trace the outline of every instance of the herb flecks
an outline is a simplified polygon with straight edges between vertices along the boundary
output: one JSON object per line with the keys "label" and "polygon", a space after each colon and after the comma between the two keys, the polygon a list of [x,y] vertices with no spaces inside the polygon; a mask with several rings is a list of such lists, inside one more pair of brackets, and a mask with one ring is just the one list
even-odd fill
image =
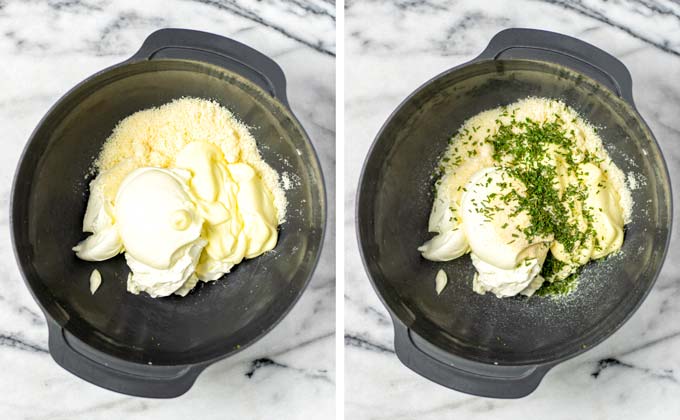
{"label": "herb flecks", "polygon": [[[540,237],[552,237],[563,246],[566,251],[571,253],[594,237],[593,218],[590,210],[581,204],[588,194],[579,165],[594,159],[588,152],[578,152],[574,131],[566,129],[560,116],[555,114],[552,119],[544,122],[538,122],[528,118],[519,121],[513,117],[508,123],[497,119],[498,127],[494,133],[486,137],[485,141],[493,146],[493,157],[509,175],[522,183],[526,189],[521,192],[514,189],[506,193],[501,199],[506,204],[512,203],[516,206],[509,216],[514,217],[524,212],[529,216],[530,222],[522,231],[529,242]],[[556,162],[560,157],[565,161],[568,174],[576,180],[561,190]],[[585,229],[578,225],[577,211],[581,214],[586,222]]]}
{"label": "herb flecks", "polygon": [[569,294],[576,289],[578,282],[578,275],[574,273],[563,279],[552,282],[546,282],[534,293],[538,296],[548,296],[555,297],[564,296]]}

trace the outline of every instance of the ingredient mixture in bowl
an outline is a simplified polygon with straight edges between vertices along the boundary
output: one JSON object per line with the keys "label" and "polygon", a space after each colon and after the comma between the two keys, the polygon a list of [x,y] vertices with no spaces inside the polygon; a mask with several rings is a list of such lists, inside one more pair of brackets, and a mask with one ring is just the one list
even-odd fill
{"label": "ingredient mixture in bowl", "polygon": [[506,106],[482,112],[466,121],[452,139],[437,168],[434,201],[427,229],[437,235],[418,248],[424,258],[434,261],[450,261],[470,252],[472,262],[477,271],[473,280],[473,291],[482,294],[490,291],[499,298],[522,294],[531,297],[538,289],[567,292],[573,289],[579,269],[589,261],[603,258],[620,250],[624,237],[624,225],[630,221],[632,201],[623,173],[610,159],[595,128],[582,119],[574,110],[560,101],[543,98],[528,98]]}
{"label": "ingredient mixture in bowl", "polygon": [[83,223],[83,231],[92,234],[73,248],[79,258],[89,261],[103,261],[124,252],[130,271],[126,289],[134,294],[144,291],[154,298],[174,294],[184,296],[200,281],[216,281],[244,259],[254,258],[274,248],[278,237],[278,225],[285,220],[286,198],[279,184],[279,175],[260,157],[255,140],[245,126],[236,120],[231,112],[215,102],[196,98],[182,98],[159,107],[137,112],[120,121],[104,145],[93,167],[97,175],[90,184],[90,194]]}

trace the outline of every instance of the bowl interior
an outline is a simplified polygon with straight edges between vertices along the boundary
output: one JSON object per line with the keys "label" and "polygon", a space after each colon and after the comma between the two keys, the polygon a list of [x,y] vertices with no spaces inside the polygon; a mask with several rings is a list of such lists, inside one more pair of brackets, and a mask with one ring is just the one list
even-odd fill
{"label": "bowl interior", "polygon": [[[374,285],[391,312],[424,339],[453,354],[485,363],[530,364],[555,360],[572,355],[601,341],[622,324],[644,298],[660,269],[667,244],[670,221],[670,188],[666,168],[655,140],[634,109],[592,80],[562,67],[539,61],[512,60],[481,62],[453,70],[431,82],[408,99],[392,116],[379,135],[367,160],[359,192],[358,227],[363,257]],[[610,156],[625,173],[635,177],[641,185],[634,192],[633,220],[626,228],[623,250],[620,254],[586,266],[577,291],[565,299],[531,298],[498,299],[490,294],[482,296],[473,292],[471,286],[474,269],[468,256],[446,263],[436,263],[423,259],[415,249],[433,235],[427,233],[427,222],[432,203],[433,171],[450,138],[465,120],[484,110],[511,103],[527,96],[556,98],[564,101],[597,127]],[[434,285],[435,273],[443,268],[450,279],[442,294],[437,296]]]}
{"label": "bowl interior", "polygon": [[[306,135],[291,113],[260,89],[243,78],[214,66],[194,61],[170,60],[152,60],[111,69],[89,79],[67,94],[42,121],[26,150],[18,171],[13,199],[13,224],[15,244],[20,264],[28,283],[41,306],[70,332],[94,348],[125,360],[158,364],[183,364],[206,360],[224,355],[246,346],[266,332],[281,319],[301,294],[316,263],[321,244],[325,215],[323,184],[318,162]],[[183,96],[192,96],[217,100],[250,127],[265,161],[281,174],[287,173],[295,185],[286,193],[289,202],[286,222],[280,226],[279,241],[274,251],[238,265],[230,274],[216,283],[200,284],[188,296],[153,299],[144,294],[134,295],[126,292],[126,279],[129,271],[122,256],[103,262],[94,263],[78,260],[70,248],[86,236],[80,231],[88,195],[87,172],[105,140],[119,120],[139,110],[160,105]],[[95,267],[102,273],[103,283],[94,296],[89,293],[89,275]]]}

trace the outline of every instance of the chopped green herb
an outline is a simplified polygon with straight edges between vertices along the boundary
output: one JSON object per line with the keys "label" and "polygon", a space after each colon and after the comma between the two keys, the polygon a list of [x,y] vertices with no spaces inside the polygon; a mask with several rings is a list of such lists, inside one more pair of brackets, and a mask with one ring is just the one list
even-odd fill
{"label": "chopped green herb", "polygon": [[558,297],[567,295],[573,291],[576,287],[578,282],[578,278],[576,274],[572,274],[564,279],[555,281],[551,283],[546,281],[535,293],[537,296],[541,296],[545,297],[549,296],[554,297]]}

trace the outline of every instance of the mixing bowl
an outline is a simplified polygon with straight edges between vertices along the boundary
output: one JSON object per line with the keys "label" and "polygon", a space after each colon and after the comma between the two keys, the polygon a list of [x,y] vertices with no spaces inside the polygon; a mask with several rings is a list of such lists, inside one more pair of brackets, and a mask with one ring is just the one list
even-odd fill
{"label": "mixing bowl", "polygon": [[[274,61],[243,44],[208,33],[166,28],[150,35],[137,53],[128,60],[93,75],[65,94],[48,112],[32,134],[19,163],[12,192],[11,227],[16,257],[27,285],[48,321],[50,353],[57,363],[83,379],[118,392],[147,397],[175,397],[189,389],[200,372],[210,364],[247,347],[273,328],[295,304],[309,281],[319,257],[325,226],[325,193],[319,163],[309,139],[287,104],[284,73]],[[107,261],[95,263],[78,260],[70,249],[85,236],[80,230],[88,196],[88,170],[117,122],[136,111],[164,104],[183,95],[217,100],[251,129],[264,160],[279,173],[286,173],[297,182],[286,193],[288,200],[287,221],[280,226],[279,241],[274,251],[242,263],[217,283],[201,283],[186,297],[151,298],[126,292],[126,280],[129,270],[122,255]],[[101,272],[104,281],[96,294],[90,295],[88,279],[94,267]]]}
{"label": "mixing bowl", "polygon": [[[641,304],[652,287],[661,268],[669,242],[671,222],[671,191],[667,169],[655,138],[634,106],[630,74],[622,63],[604,51],[579,40],[551,32],[525,29],[508,29],[496,35],[483,53],[471,61],[442,73],[419,88],[395,110],[379,132],[365,162],[359,186],[357,204],[357,231],[361,254],[371,282],[394,322],[396,355],[407,367],[435,382],[467,393],[492,397],[517,398],[532,392],[550,368],[597,345],[619,328]],[[560,99],[597,127],[612,160],[627,174],[642,182],[632,193],[634,201],[632,222],[626,226],[622,253],[584,267],[577,291],[563,299],[515,297],[500,300],[491,294],[479,295],[472,291],[473,266],[467,256],[443,264],[423,259],[416,248],[432,236],[426,229],[432,204],[433,170],[452,136],[465,120],[483,111],[533,96]],[[437,270],[444,269],[450,277],[446,289],[438,297],[433,283]]]}

